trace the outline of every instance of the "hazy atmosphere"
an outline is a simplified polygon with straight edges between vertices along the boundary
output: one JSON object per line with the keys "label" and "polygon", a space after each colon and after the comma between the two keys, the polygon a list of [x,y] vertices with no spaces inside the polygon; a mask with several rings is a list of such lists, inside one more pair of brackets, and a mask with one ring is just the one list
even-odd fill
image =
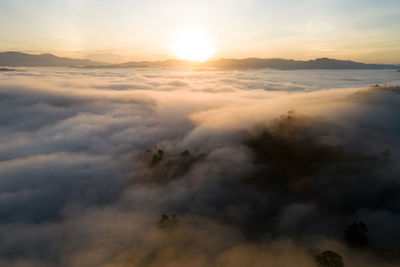
{"label": "hazy atmosphere", "polygon": [[175,0],[119,1],[8,1],[0,0],[0,266],[25,267],[128,267],[395,267],[400,265],[400,7],[400,1],[326,0],[236,1],[179,1]]}
{"label": "hazy atmosphere", "polygon": [[[8,112],[1,112],[0,155],[1,199],[0,254],[2,265],[34,266],[166,266],[314,266],[312,253],[325,249],[333,249],[341,254],[351,266],[375,266],[382,258],[346,247],[343,240],[343,230],[347,224],[361,220],[368,224],[371,246],[398,248],[400,244],[399,193],[399,92],[389,87],[359,88],[376,83],[400,84],[400,75],[394,71],[286,71],[204,72],[140,69],[122,70],[22,69],[1,75],[1,109]],[[176,214],[180,224],[159,228],[158,223],[162,214]]]}
{"label": "hazy atmosphere", "polygon": [[139,1],[117,0],[113,1],[101,0],[34,0],[20,0],[16,1],[0,0],[0,51],[15,50],[31,53],[52,53],[56,55],[112,62],[155,60],[178,57],[176,48],[180,46],[179,39],[193,32],[199,33],[214,51],[214,58],[242,58],[249,57],[311,59],[319,57],[327,57],[373,63],[391,63],[400,64],[400,53],[399,49],[400,37],[400,2],[396,0],[285,0],[278,1],[266,0],[155,0]]}

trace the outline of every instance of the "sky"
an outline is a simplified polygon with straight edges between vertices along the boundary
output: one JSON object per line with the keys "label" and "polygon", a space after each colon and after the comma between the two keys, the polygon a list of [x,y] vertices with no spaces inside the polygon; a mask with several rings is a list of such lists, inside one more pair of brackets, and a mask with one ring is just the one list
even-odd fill
{"label": "sky", "polygon": [[149,0],[145,1],[125,0],[37,0],[33,1],[19,0],[0,0],[0,51],[14,50],[32,53],[52,53],[56,55],[113,62],[121,62],[129,60],[160,60],[177,57],[174,51],[176,41],[183,32],[195,29],[213,46],[213,58],[243,58],[247,57],[309,59],[324,57],[353,60],[371,63],[400,63],[400,1],[396,0],[300,0],[218,0]]}

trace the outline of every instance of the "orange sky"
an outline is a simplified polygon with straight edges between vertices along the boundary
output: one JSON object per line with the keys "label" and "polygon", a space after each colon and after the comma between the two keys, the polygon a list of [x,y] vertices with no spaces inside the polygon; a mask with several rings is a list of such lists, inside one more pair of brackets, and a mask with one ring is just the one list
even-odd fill
{"label": "orange sky", "polygon": [[323,57],[381,63],[400,63],[400,1],[396,0],[324,0],[282,0],[278,1],[254,0],[222,0],[218,1],[206,0],[199,1],[189,0],[157,0],[139,1],[117,0],[113,1],[101,0],[73,0],[69,1],[53,0],[39,0],[35,1],[0,1],[0,51],[14,50],[37,53],[53,53],[60,56],[78,57],[113,62],[119,62],[131,60],[155,60],[178,57],[176,50],[176,42],[186,29],[200,29],[203,40],[213,48],[213,58],[227,57],[232,58],[259,57],[268,58],[275,57],[299,59],[308,59]]}

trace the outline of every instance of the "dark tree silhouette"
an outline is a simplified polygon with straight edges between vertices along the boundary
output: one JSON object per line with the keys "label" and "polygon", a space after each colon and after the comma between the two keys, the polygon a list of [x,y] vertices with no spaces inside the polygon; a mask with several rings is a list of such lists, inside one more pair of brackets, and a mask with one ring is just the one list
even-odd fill
{"label": "dark tree silhouette", "polygon": [[361,222],[356,222],[352,224],[347,226],[344,232],[345,234],[345,240],[347,245],[354,248],[364,248],[368,247],[368,238],[366,234],[368,230],[367,226],[364,222],[360,221]]}
{"label": "dark tree silhouette", "polygon": [[163,214],[159,222],[158,221],[158,225],[160,228],[169,229],[172,227],[176,227],[179,221],[177,216],[176,214],[172,214],[172,215],[170,218],[167,214]]}
{"label": "dark tree silhouette", "polygon": [[326,267],[342,267],[344,266],[343,259],[338,253],[328,250],[327,250],[315,256],[315,259],[317,263],[321,266]]}
{"label": "dark tree silhouette", "polygon": [[180,154],[185,157],[187,157],[191,155],[191,153],[187,150],[184,151]]}
{"label": "dark tree silhouette", "polygon": [[159,227],[164,228],[168,226],[169,224],[169,219],[168,215],[164,214],[163,214],[159,222],[158,223]]}
{"label": "dark tree silhouette", "polygon": [[164,151],[160,149],[159,148],[157,153],[153,155],[150,166],[153,167],[157,165],[163,158],[164,155]]}

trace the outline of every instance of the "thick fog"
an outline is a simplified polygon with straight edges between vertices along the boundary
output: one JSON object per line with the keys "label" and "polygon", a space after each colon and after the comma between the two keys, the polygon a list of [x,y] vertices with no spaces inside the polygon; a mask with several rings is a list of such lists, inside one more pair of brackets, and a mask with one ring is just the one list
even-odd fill
{"label": "thick fog", "polygon": [[[40,68],[23,68],[0,75],[0,265],[13,266],[318,266],[313,256],[325,250],[333,250],[342,256],[346,266],[397,266],[400,246],[400,92],[400,73],[393,70],[371,71],[206,71],[142,69],[108,70]],[[349,247],[344,238],[345,226],[362,220],[368,227],[369,248],[359,249]]]}

